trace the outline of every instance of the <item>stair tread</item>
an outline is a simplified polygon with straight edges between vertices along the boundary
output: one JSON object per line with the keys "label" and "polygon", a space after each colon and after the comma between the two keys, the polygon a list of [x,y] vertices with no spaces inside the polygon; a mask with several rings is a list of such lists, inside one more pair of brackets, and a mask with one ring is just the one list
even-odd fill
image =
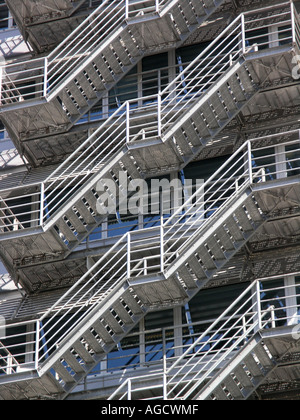
{"label": "stair tread", "polygon": [[92,356],[89,352],[81,342],[82,341],[77,340],[72,346],[74,349],[84,361],[85,363],[90,364],[88,363],[93,363],[95,362]]}
{"label": "stair tread", "polygon": [[267,352],[264,348],[263,345],[259,345],[255,350],[255,353],[258,358],[262,364],[265,368],[272,368],[274,365],[273,361],[269,356]]}
{"label": "stair tread", "polygon": [[244,398],[242,393],[239,387],[231,376],[230,374],[224,381],[224,386],[225,384],[226,388],[234,399],[239,400],[243,399]]}
{"label": "stair tread", "polygon": [[85,368],[84,367],[77,359],[74,355],[69,352],[66,352],[63,357],[65,361],[72,369],[76,374],[85,374],[86,372]]}
{"label": "stair tread", "polygon": [[56,223],[56,225],[60,231],[69,243],[75,242],[77,241],[77,237],[71,229],[64,220],[58,220]]}
{"label": "stair tread", "polygon": [[76,380],[59,361],[53,366],[53,368],[60,378],[67,384],[72,384],[76,383]]}
{"label": "stair tread", "polygon": [[70,209],[65,215],[72,225],[76,230],[79,234],[85,234],[87,233],[87,229],[86,228],[83,224],[81,220],[79,218],[74,212],[73,209]]}

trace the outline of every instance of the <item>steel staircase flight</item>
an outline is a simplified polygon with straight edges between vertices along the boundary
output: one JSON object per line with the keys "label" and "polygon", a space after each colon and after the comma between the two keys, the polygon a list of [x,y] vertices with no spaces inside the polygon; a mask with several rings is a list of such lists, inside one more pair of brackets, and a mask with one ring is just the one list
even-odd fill
{"label": "steel staircase flight", "polygon": [[[245,400],[250,398],[257,389],[267,381],[269,377],[280,365],[288,360],[288,356],[296,352],[295,338],[293,336],[293,325],[297,327],[297,320],[287,320],[286,314],[280,315],[284,311],[279,301],[274,298],[274,292],[269,300],[263,290],[268,289],[267,282],[253,281],[243,292],[205,331],[198,332],[199,337],[193,340],[189,346],[184,346],[181,356],[175,357],[164,354],[164,370],[160,373],[152,373],[152,380],[156,387],[162,389],[163,400]],[[121,399],[119,400],[144,399],[149,398],[149,388],[145,377],[128,378],[109,398],[109,400]],[[280,329],[276,332],[277,326],[289,323],[285,333]]]}
{"label": "steel staircase flight", "polygon": [[[134,233],[125,234],[39,321],[29,322],[25,335],[24,346],[29,335],[34,337],[35,349],[29,349],[33,365],[26,361],[23,367],[10,365],[10,369],[16,367],[17,373],[0,377],[1,396],[13,397],[16,383],[19,390],[21,380],[31,399],[40,395],[40,386],[52,393],[67,395],[150,310],[187,302],[251,239],[268,218],[268,212],[261,207],[254,188],[255,183],[268,189],[268,168],[274,178],[282,178],[282,168],[274,173],[273,163],[263,161],[257,168],[256,157],[260,158],[264,150],[254,141],[245,144],[190,198],[170,217],[164,222],[160,229],[148,229],[144,242]],[[208,140],[218,133],[226,123],[213,125],[212,113],[216,121],[220,121],[212,104],[206,109],[207,102],[217,98],[223,92],[221,103],[229,122],[258,88],[252,74],[256,51],[242,44],[238,37],[239,49],[235,43],[221,67],[225,71],[204,83],[200,76],[207,73],[198,63],[194,64],[195,72],[188,68],[191,79],[176,80],[171,93],[163,92],[156,103],[145,104],[142,113],[130,108],[130,103],[124,104],[125,112],[117,112],[66,162],[40,187],[44,205],[39,219],[44,226],[51,222],[58,237],[71,249],[75,242],[72,235],[81,240],[87,233],[82,233],[75,227],[78,222],[87,230],[88,225],[87,216],[95,223],[101,206],[95,185],[100,181],[117,183],[122,189],[134,171],[141,176],[147,171],[137,160],[141,149],[148,143],[149,149],[160,147],[159,154],[172,149],[183,165],[206,145]],[[0,337],[8,355],[13,354],[13,346]],[[198,124],[206,125],[206,137],[194,128]],[[151,171],[158,162],[152,162],[149,156],[147,170]],[[258,360],[263,351],[257,346]],[[245,20],[234,22],[240,28]],[[227,109],[230,104],[235,106],[235,111]],[[194,130],[191,136],[188,131],[191,125]],[[149,110],[159,110],[153,116]],[[160,116],[154,127],[152,121]],[[235,89],[238,80],[240,82],[236,94]],[[243,91],[244,101],[238,95]],[[116,174],[121,171],[125,179]],[[245,33],[239,29],[235,34]],[[120,202],[119,196],[112,199]],[[222,391],[213,389],[212,393]],[[224,43],[229,43],[225,36]]]}
{"label": "steel staircase flight", "polygon": [[[158,96],[145,98],[145,105],[139,108],[135,108],[135,101],[125,103],[53,173],[48,178],[44,183],[39,185],[42,202],[41,210],[37,217],[37,222],[43,227],[44,235],[48,234],[55,239],[59,250],[64,250],[67,255],[93,231],[107,215],[100,212],[102,204],[99,195],[99,185],[106,189],[110,200],[117,208],[126,195],[128,184],[133,180],[160,173],[170,172],[171,168],[178,169],[183,167],[198,155],[203,149],[240,111],[259,90],[260,83],[264,82],[268,76],[263,71],[261,76],[255,69],[255,61],[258,53],[261,61],[265,51],[257,53],[258,44],[246,47],[247,37],[242,36],[248,26],[252,27],[253,16],[247,14],[240,16],[204,51]],[[281,47],[266,49],[265,54],[268,60],[274,55],[291,52],[289,44]],[[285,23],[291,16],[290,3],[280,15]],[[247,31],[249,42],[253,35]],[[18,208],[13,207],[18,219]]]}
{"label": "steel staircase flight", "polygon": [[[206,0],[196,1],[188,0],[156,1],[152,0],[133,2],[126,0],[106,0],[93,12],[47,57],[2,67],[2,81],[1,94],[2,102],[1,113],[4,123],[19,141],[67,131],[82,117],[146,54],[166,46],[182,44],[194,30],[214,13],[224,0]],[[11,81],[13,81],[17,89],[11,90]]]}
{"label": "steel staircase flight", "polygon": [[[41,381],[46,388],[56,382],[56,393],[66,395],[81,381],[150,310],[188,301],[230,260],[267,220],[267,215],[260,207],[255,197],[256,193],[252,189],[255,183],[268,189],[267,174],[272,165],[269,161],[266,167],[257,164],[253,157],[257,151],[261,159],[261,148],[257,149],[250,142],[244,146],[222,166],[212,178],[172,216],[163,225],[158,231],[153,229],[152,237],[147,236],[145,242],[137,239],[133,233],[128,233],[115,244],[41,319],[29,323],[36,347],[32,352],[34,368],[29,364],[28,382],[33,381],[31,389],[33,399],[38,395],[38,391],[33,391]],[[4,377],[0,378],[2,386],[8,381],[19,381],[21,376],[25,382],[26,370],[12,378]],[[251,331],[247,329],[247,335],[253,331],[253,306],[250,312]],[[141,260],[149,261],[146,274]],[[160,261],[159,269],[155,260],[153,255]],[[13,349],[8,345],[8,349],[13,355]]]}
{"label": "steel staircase flight", "polygon": [[[287,335],[285,344],[281,346],[275,343],[277,333],[271,334],[266,333],[271,330],[275,331],[280,314],[274,305],[276,299],[267,304],[261,302],[261,282],[255,281],[244,292],[225,312],[221,317],[212,324],[206,332],[202,334],[168,370],[166,374],[165,397],[170,399],[217,400],[248,400],[253,394],[268,378],[271,373],[277,368],[287,355],[295,351],[295,337],[289,340]],[[294,321],[288,325],[297,325],[298,321]],[[181,374],[180,382],[174,380]],[[281,323],[288,323],[286,317]],[[288,334],[292,334],[292,326]]]}

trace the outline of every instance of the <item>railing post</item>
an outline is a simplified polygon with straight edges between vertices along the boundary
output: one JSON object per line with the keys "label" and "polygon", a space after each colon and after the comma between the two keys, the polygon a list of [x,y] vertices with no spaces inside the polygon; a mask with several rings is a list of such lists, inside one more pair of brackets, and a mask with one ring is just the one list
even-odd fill
{"label": "railing post", "polygon": [[129,0],[125,0],[125,19],[127,20],[129,17]]}
{"label": "railing post", "polygon": [[44,93],[44,97],[47,97],[48,91],[48,57],[45,57],[44,60],[44,88],[43,86]]}
{"label": "railing post", "polygon": [[296,43],[296,34],[295,11],[294,3],[291,0],[291,17],[292,33],[292,41],[295,46]]}
{"label": "railing post", "polygon": [[158,97],[158,105],[157,112],[158,130],[158,136],[161,137],[162,133],[162,120],[161,118],[162,114],[161,110],[162,112],[161,106],[162,108],[162,99],[161,92],[159,92]]}
{"label": "railing post", "polygon": [[242,50],[243,54],[246,54],[246,42],[245,25],[245,16],[246,15],[242,14],[241,19],[241,24],[242,40]]}
{"label": "railing post", "polygon": [[128,381],[128,400],[131,401],[132,399],[132,383],[130,378]]}
{"label": "railing post", "polygon": [[262,328],[262,318],[261,303],[260,286],[260,282],[258,281],[256,281],[256,295],[257,309],[258,323],[258,327],[260,331]]}
{"label": "railing post", "polygon": [[163,329],[163,370],[163,399],[164,401],[168,399],[167,390],[167,363],[166,344],[166,331],[167,330]]}
{"label": "railing post", "polygon": [[165,272],[164,271],[164,258],[165,260],[164,251],[164,228],[163,224],[161,224],[160,229],[160,263],[161,273]]}
{"label": "railing post", "polygon": [[44,218],[44,203],[45,187],[44,183],[41,183],[41,192],[40,209],[40,226],[43,226]]}
{"label": "railing post", "polygon": [[252,150],[251,143],[249,140],[247,144],[248,150],[248,162],[249,178],[251,184],[253,184],[253,177],[252,160]]}
{"label": "railing post", "polygon": [[159,0],[155,0],[155,5],[156,13],[159,13]]}
{"label": "railing post", "polygon": [[127,101],[126,106],[126,143],[129,143],[130,141],[130,105],[129,101]]}
{"label": "railing post", "polygon": [[39,364],[39,350],[40,332],[40,323],[38,319],[36,322],[36,335],[35,352],[35,369],[38,370]]}
{"label": "railing post", "polygon": [[131,235],[129,232],[127,235],[127,277],[130,278],[131,278]]}

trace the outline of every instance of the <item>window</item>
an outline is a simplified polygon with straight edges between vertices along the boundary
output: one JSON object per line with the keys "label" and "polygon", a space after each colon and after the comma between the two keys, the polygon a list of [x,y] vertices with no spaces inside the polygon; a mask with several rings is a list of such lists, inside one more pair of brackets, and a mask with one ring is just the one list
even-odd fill
{"label": "window", "polygon": [[16,25],[15,24],[14,21],[8,8],[4,0],[0,0],[0,30],[11,28]]}

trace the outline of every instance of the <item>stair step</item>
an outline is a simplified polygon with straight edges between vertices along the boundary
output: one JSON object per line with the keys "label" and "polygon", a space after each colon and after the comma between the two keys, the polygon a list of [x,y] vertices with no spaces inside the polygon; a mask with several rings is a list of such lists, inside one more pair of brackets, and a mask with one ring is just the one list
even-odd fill
{"label": "stair step", "polygon": [[70,209],[65,215],[65,216],[71,223],[78,233],[79,234],[85,234],[87,233],[87,229],[86,228],[83,224],[81,220],[79,218],[74,212],[73,209]]}
{"label": "stair step", "polygon": [[122,298],[130,310],[134,315],[139,315],[143,314],[143,309],[129,291],[126,291]]}
{"label": "stair step", "polygon": [[132,26],[129,31],[129,29],[128,28],[127,32],[123,32],[122,37],[121,37],[128,50],[133,58],[137,58],[142,56],[144,54],[138,45],[138,43],[139,36],[137,33],[137,37],[134,37],[134,34],[131,33],[135,30]]}
{"label": "stair step", "polygon": [[255,204],[255,200],[252,196],[251,199],[248,199],[245,205],[249,213],[252,220],[257,223],[262,221],[263,217],[256,203]]}
{"label": "stair step", "polygon": [[101,82],[101,78],[97,71],[96,71],[94,66],[91,64],[87,66],[86,71],[93,84],[98,92],[104,91],[105,89],[105,87],[102,81]]}
{"label": "stair step", "polygon": [[219,386],[214,389],[213,393],[216,399],[221,401],[228,400],[228,397],[224,390],[222,386]]}
{"label": "stair step", "polygon": [[219,129],[220,127],[220,125],[217,119],[217,118],[209,104],[210,103],[206,103],[201,106],[201,110],[203,114],[210,129],[211,130]]}
{"label": "stair step", "polygon": [[198,130],[202,138],[211,138],[211,134],[209,130],[208,126],[200,112],[195,113],[191,119],[194,123]]}
{"label": "stair step", "polygon": [[113,329],[114,334],[117,335],[124,334],[124,331],[118,320],[114,317],[110,311],[107,311],[103,317],[103,322],[107,324],[112,331]]}
{"label": "stair step", "polygon": [[254,88],[254,86],[253,81],[248,71],[244,65],[242,68],[237,71],[237,74],[242,84],[244,92],[252,92]]}
{"label": "stair step", "polygon": [[81,342],[82,341],[77,340],[73,345],[72,347],[73,347],[75,351],[86,364],[91,364],[95,363],[95,361],[91,354],[89,352]]}
{"label": "stair step", "polygon": [[83,90],[86,96],[89,100],[92,100],[97,98],[97,93],[93,87],[92,84],[91,80],[88,80],[86,71],[76,76],[76,80],[77,80],[80,86]]}
{"label": "stair step", "polygon": [[182,34],[189,33],[190,31],[190,29],[186,21],[183,16],[181,11],[178,6],[176,9],[175,6],[172,10],[172,15],[178,28],[181,33]]}
{"label": "stair step", "polygon": [[139,169],[135,163],[135,161],[131,158],[129,154],[128,153],[124,155],[121,160],[125,168],[132,179],[139,178],[141,177],[141,173]]}
{"label": "stair step", "polygon": [[102,53],[106,60],[109,64],[110,67],[114,73],[116,75],[124,73],[124,69],[113,52],[110,47],[108,47],[104,49]]}
{"label": "stair step", "polygon": [[106,61],[105,60],[102,56],[98,56],[94,58],[94,62],[95,70],[98,71],[101,76],[103,80],[103,83],[106,85],[110,84],[115,81],[115,80],[111,71],[110,71]]}
{"label": "stair step", "polygon": [[255,354],[259,360],[263,367],[268,369],[274,367],[274,363],[272,359],[269,356],[263,345],[259,345],[255,350]]}
{"label": "stair step", "polygon": [[253,384],[251,380],[247,374],[244,369],[240,364],[239,366],[235,368],[234,373],[234,374],[242,386],[247,389],[248,388],[253,388]]}
{"label": "stair step", "polygon": [[64,361],[69,365],[76,374],[84,374],[87,372],[82,364],[78,362],[77,358],[70,352],[66,352],[63,357]]}
{"label": "stair step", "polygon": [[94,350],[97,355],[104,354],[104,351],[101,345],[97,339],[94,335],[90,330],[87,330],[83,335],[84,340],[86,340],[90,347]]}
{"label": "stair step", "polygon": [[199,139],[198,134],[195,129],[190,120],[187,121],[187,122],[183,124],[182,128],[185,132],[186,133],[186,137],[188,140],[188,142],[191,142],[193,146],[199,146]]}
{"label": "stair step", "polygon": [[217,93],[210,98],[210,100],[211,104],[215,111],[220,121],[223,121],[228,119],[228,114],[225,108],[225,106],[224,104]]}
{"label": "stair step", "polygon": [[226,225],[235,241],[238,242],[244,241],[245,239],[241,230],[237,224],[237,223],[234,217],[227,218]]}
{"label": "stair step", "polygon": [[207,241],[207,245],[217,261],[222,261],[226,260],[224,253],[222,249],[215,236],[211,236]]}
{"label": "stair step", "polygon": [[84,197],[87,202],[96,215],[98,214],[97,209],[98,200],[92,191],[87,191],[84,195]]}
{"label": "stair step", "polygon": [[88,106],[88,104],[87,100],[84,96],[84,94],[80,89],[80,87],[75,83],[77,82],[73,81],[72,82],[68,84],[67,88],[77,104],[78,104],[79,108],[84,108]]}
{"label": "stair step", "polygon": [[192,150],[190,145],[187,139],[182,131],[182,129],[179,129],[176,133],[175,135],[176,141],[182,152],[185,156],[188,155],[188,156],[192,154]]}
{"label": "stair step", "polygon": [[230,374],[224,381],[224,384],[226,388],[232,397],[236,400],[240,400],[244,399],[244,397],[239,387],[231,376]]}
{"label": "stair step", "polygon": [[186,264],[178,269],[178,273],[188,288],[189,289],[197,289],[197,286],[195,281],[193,278],[193,277],[186,266]]}
{"label": "stair step", "polygon": [[76,103],[72,99],[66,89],[65,88],[60,96],[60,98],[66,109],[72,117],[73,116],[77,116],[79,113],[79,109]]}
{"label": "stair step", "polygon": [[114,341],[111,335],[108,331],[106,327],[99,321],[96,321],[93,325],[93,327],[96,332],[106,345],[110,345],[115,342]]}
{"label": "stair step", "polygon": [[114,309],[121,320],[122,318],[123,323],[127,325],[129,324],[131,325],[133,324],[133,320],[129,313],[121,302],[119,302],[114,305]]}
{"label": "stair step", "polygon": [[115,41],[114,39],[112,46],[117,55],[122,63],[124,67],[127,66],[132,65],[132,61],[128,53],[122,43],[120,39],[116,39]]}
{"label": "stair step", "polygon": [[198,24],[198,20],[191,3],[190,2],[186,2],[181,4],[181,7],[183,11],[185,17],[190,25],[194,25]]}
{"label": "stair step", "polygon": [[[262,81],[264,77],[265,76],[261,75],[260,69],[261,71],[261,66],[256,62],[247,62],[246,68],[251,78],[251,79],[255,85],[259,85],[261,83],[261,79]],[[264,73],[266,70],[267,69],[264,69]],[[257,71],[255,70],[257,69]],[[262,80],[261,78],[262,76]],[[256,66],[256,69],[255,68]]]}
{"label": "stair step", "polygon": [[203,18],[201,17],[206,16],[206,11],[201,1],[197,0],[190,0],[190,2],[194,9],[197,14],[198,18]]}
{"label": "stair step", "polygon": [[64,220],[60,220],[58,221],[57,221],[56,225],[58,228],[60,233],[64,234],[63,235],[69,243],[75,242],[77,241],[77,237],[71,229]]}
{"label": "stair step", "polygon": [[251,375],[255,378],[259,378],[262,376],[262,372],[257,362],[254,358],[252,354],[251,354],[245,358],[244,362],[247,367],[251,373]]}
{"label": "stair step", "polygon": [[65,383],[66,384],[72,384],[76,383],[76,380],[74,378],[61,363],[62,362],[57,362],[53,367],[54,371],[58,374],[59,378],[63,380]]}
{"label": "stair step", "polygon": [[224,247],[226,253],[227,252],[235,251],[235,249],[236,249],[231,237],[227,231],[224,226],[222,226],[216,231],[215,235],[216,237]]}
{"label": "stair step", "polygon": [[217,266],[215,262],[205,246],[203,244],[198,250],[199,258],[200,256],[201,260],[206,268],[207,271],[212,271],[216,270]]}
{"label": "stair step", "polygon": [[77,202],[76,202],[74,206],[78,211],[88,225],[94,225],[96,222],[91,212],[88,207],[84,204],[82,200],[81,199]]}
{"label": "stair step", "polygon": [[232,95],[227,84],[225,84],[221,86],[219,91],[222,98],[229,112],[234,113],[236,113],[238,108],[237,105],[237,104]]}
{"label": "stair step", "polygon": [[237,102],[243,102],[247,99],[244,91],[236,75],[232,76],[228,82],[229,86],[230,85],[233,95],[235,98]]}
{"label": "stair step", "polygon": [[242,227],[244,232],[252,232],[254,228],[250,220],[245,212],[244,208],[242,207],[235,211],[235,215],[239,222],[239,223]]}
{"label": "stair step", "polygon": [[207,276],[205,272],[197,258],[194,256],[188,260],[188,262],[189,266],[192,270],[196,276],[199,280],[206,280],[207,278]]}

